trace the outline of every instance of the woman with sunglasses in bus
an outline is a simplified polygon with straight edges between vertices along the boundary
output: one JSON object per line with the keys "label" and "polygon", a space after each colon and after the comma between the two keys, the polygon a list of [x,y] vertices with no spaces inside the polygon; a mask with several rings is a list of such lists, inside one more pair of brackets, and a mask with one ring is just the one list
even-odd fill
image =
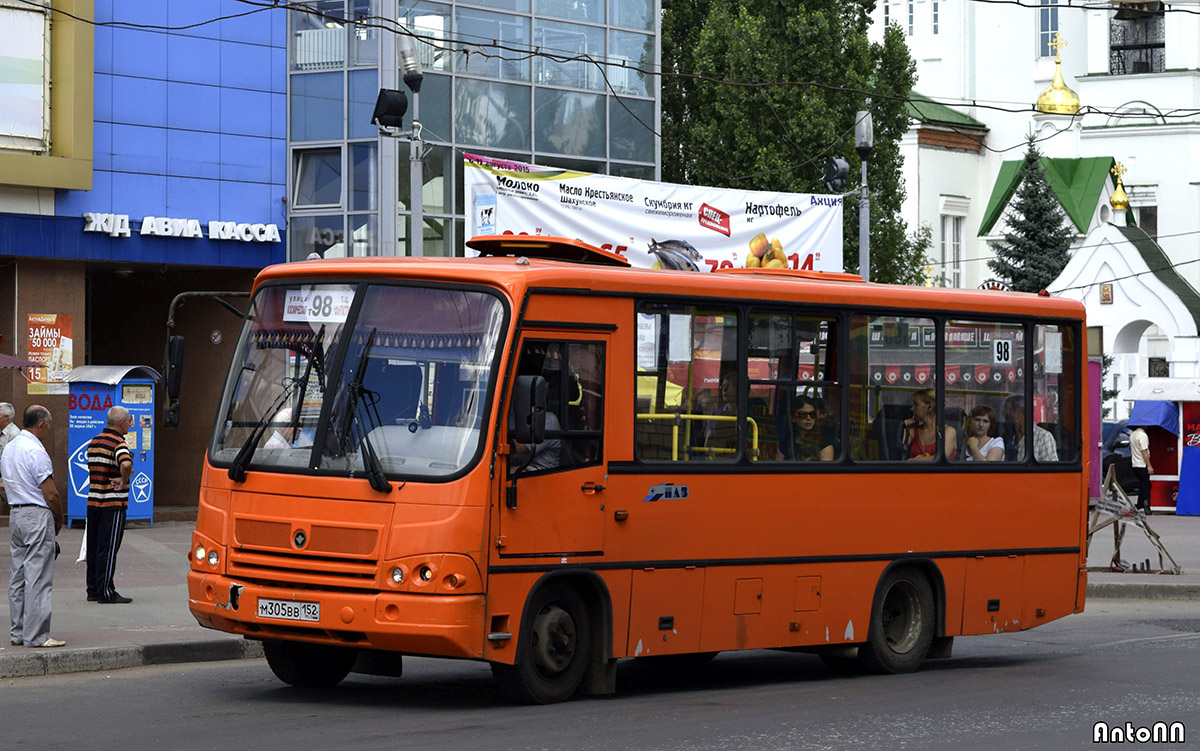
{"label": "woman with sunglasses in bus", "polygon": [[978,405],[971,410],[968,416],[966,428],[970,433],[965,443],[967,461],[996,461],[1003,460],[1005,444],[1003,439],[998,434],[998,427],[994,410],[986,405]]}
{"label": "woman with sunglasses in bus", "polygon": [[819,424],[818,403],[810,397],[798,396],[799,405],[793,413],[792,458],[799,461],[832,461],[835,456],[835,436],[832,427]]}
{"label": "woman with sunglasses in bus", "polygon": [[[937,444],[939,433],[939,421],[936,405],[936,393],[934,389],[924,389],[913,393],[911,401],[912,417],[904,421],[904,431],[903,444],[907,449],[907,458],[911,460],[935,460],[937,456]],[[957,431],[951,425],[943,425],[941,433],[943,438],[945,454],[950,461],[957,457]]]}

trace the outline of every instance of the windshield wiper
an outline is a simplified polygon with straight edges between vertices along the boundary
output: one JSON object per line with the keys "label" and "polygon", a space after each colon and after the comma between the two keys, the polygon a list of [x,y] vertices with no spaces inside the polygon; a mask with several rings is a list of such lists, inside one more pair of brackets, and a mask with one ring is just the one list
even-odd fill
{"label": "windshield wiper", "polygon": [[366,475],[371,487],[377,491],[385,493],[391,492],[392,488],[385,475],[382,464],[368,436],[368,429],[363,427],[363,422],[359,416],[359,410],[365,406],[363,395],[368,393],[363,386],[366,370],[377,329],[372,328],[357,362],[354,378],[347,384],[346,421],[346,429],[338,448],[344,452],[353,428],[357,423],[359,434],[359,446]]}
{"label": "windshield wiper", "polygon": [[264,413],[255,426],[249,438],[239,451],[228,470],[228,475],[234,482],[243,482],[246,476],[245,468],[256,451],[258,443],[275,414],[296,391],[302,382],[294,379]]}
{"label": "windshield wiper", "polygon": [[300,385],[300,392],[296,400],[296,405],[289,428],[289,433],[292,442],[296,440],[301,416],[301,410],[307,390],[309,378],[315,364],[317,368],[318,383],[324,391],[324,371],[322,363],[317,361],[319,356],[323,359],[321,346],[325,327],[323,323],[312,345],[309,350],[305,370]]}

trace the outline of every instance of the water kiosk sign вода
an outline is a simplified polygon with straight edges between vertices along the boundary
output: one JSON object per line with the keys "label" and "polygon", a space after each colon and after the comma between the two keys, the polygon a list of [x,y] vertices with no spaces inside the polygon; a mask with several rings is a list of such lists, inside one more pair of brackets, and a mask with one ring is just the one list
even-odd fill
{"label": "water kiosk sign \u0432\u043e\u0434\u0430", "polygon": [[70,386],[68,409],[69,492],[67,502],[67,522],[69,527],[74,520],[86,520],[89,483],[87,451],[89,442],[106,428],[108,410],[114,406],[122,406],[130,412],[134,422],[124,438],[133,458],[127,519],[153,520],[155,387],[159,375],[147,367],[83,366],[74,369],[69,376]]}

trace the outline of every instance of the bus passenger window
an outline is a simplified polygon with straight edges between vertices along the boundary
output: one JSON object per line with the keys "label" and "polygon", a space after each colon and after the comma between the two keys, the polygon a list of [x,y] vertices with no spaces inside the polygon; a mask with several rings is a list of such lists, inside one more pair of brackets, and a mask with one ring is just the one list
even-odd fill
{"label": "bus passenger window", "polygon": [[749,425],[739,423],[739,384],[737,376],[737,314],[731,309],[678,304],[644,302],[637,307],[637,339],[634,459],[644,462],[679,461],[736,461],[740,454],[737,435],[749,435]]}
{"label": "bus passenger window", "polygon": [[[1034,400],[1032,404],[1035,437],[1041,435],[1038,431],[1044,431],[1041,452],[1035,440],[1034,460],[1039,463],[1076,460],[1079,455],[1079,419],[1078,390],[1079,370],[1077,366],[1079,355],[1076,332],[1073,327],[1057,325],[1037,325],[1035,329],[1034,352]],[[1046,437],[1053,438],[1053,452]]]}
{"label": "bus passenger window", "polygon": [[[959,428],[960,459],[976,461],[988,456],[995,457],[997,448],[1003,445],[999,459],[1015,459],[1017,427],[1006,418],[1005,405],[1010,397],[1023,395],[1025,387],[1025,329],[1021,324],[974,320],[953,319],[947,321],[944,330],[946,422]],[[977,429],[973,415],[988,423],[986,430]],[[984,444],[990,446],[987,452],[978,451]],[[974,437],[974,451],[967,443]]]}
{"label": "bus passenger window", "polygon": [[[913,401],[916,394],[925,389],[935,390],[940,375],[936,371],[937,337],[933,319],[899,316],[857,314],[851,317],[849,370],[850,434],[850,455],[856,461],[904,461],[909,459],[913,438],[905,427],[914,420]],[[945,439],[945,412],[936,408],[937,416],[932,439],[935,458],[940,457]],[[946,378],[950,388],[949,371]]]}
{"label": "bus passenger window", "polygon": [[840,456],[840,390],[837,386],[837,320],[830,317],[758,311],[751,313],[747,365],[749,424],[751,428],[751,458],[760,461],[832,461]]}

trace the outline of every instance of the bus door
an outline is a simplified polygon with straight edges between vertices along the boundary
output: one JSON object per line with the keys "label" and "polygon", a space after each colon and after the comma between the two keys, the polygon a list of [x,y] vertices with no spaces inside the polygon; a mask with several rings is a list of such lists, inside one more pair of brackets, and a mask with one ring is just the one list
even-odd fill
{"label": "bus door", "polygon": [[[603,554],[605,460],[603,438],[605,376],[608,334],[526,332],[520,347],[515,375],[509,390],[512,395],[516,376],[542,376],[547,386],[545,440],[537,445],[519,444],[509,437],[504,496],[500,513],[500,556],[534,557],[540,555],[566,557]],[[515,420],[510,403],[506,435],[511,434]]]}

